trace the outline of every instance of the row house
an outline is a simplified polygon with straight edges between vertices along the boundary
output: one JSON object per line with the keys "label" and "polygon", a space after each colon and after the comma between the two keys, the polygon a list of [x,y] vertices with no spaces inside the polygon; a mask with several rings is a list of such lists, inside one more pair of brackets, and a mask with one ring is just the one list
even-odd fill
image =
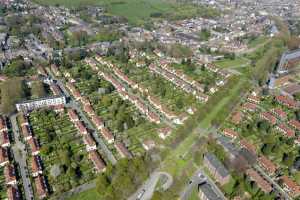
{"label": "row house", "polygon": [[38,175],[38,176],[34,178],[34,181],[36,189],[37,195],[39,199],[45,199],[47,196],[48,191],[47,190],[47,186],[45,180],[45,179],[42,175]]}
{"label": "row house", "polygon": [[83,140],[86,146],[86,148],[87,152],[92,151],[97,149],[96,143],[95,141],[90,134],[86,134],[85,136],[84,134]]}
{"label": "row house", "polygon": [[261,118],[269,122],[270,124],[275,125],[277,122],[276,116],[275,118],[270,112],[262,112],[260,115]]}
{"label": "row house", "polygon": [[85,135],[88,133],[87,129],[86,128],[83,123],[84,122],[79,121],[78,120],[75,124],[76,127],[80,133],[80,134]]}
{"label": "row house", "polygon": [[210,172],[218,182],[222,185],[223,185],[229,182],[231,177],[229,172],[225,167],[217,158],[214,154],[210,153],[205,153],[204,155],[204,159],[203,161],[205,166],[208,168]]}
{"label": "row house", "polygon": [[119,142],[115,143],[114,145],[117,151],[120,155],[122,158],[131,158],[132,156],[132,155],[124,144],[125,143]]}
{"label": "row house", "polygon": [[106,165],[105,163],[98,152],[95,150],[93,150],[89,152],[89,159],[93,162],[96,172],[104,172],[106,169]]}
{"label": "row house", "polygon": [[259,165],[265,169],[269,175],[274,175],[276,172],[278,168],[277,167],[273,162],[266,157],[264,156],[260,156],[258,159],[258,161]]}
{"label": "row house", "polygon": [[38,74],[42,75],[43,76],[48,76],[48,75],[44,67],[40,66],[38,66],[37,69]]}
{"label": "row house", "polygon": [[86,58],[85,61],[87,65],[91,66],[92,70],[96,71],[97,69],[98,71],[97,63],[95,59],[93,58]]}
{"label": "row house", "polygon": [[32,137],[32,133],[28,125],[23,125],[25,126],[21,126],[21,133],[25,141],[27,141],[31,139]]}
{"label": "row house", "polygon": [[290,195],[294,198],[297,198],[300,194],[300,186],[295,182],[287,176],[283,176],[279,179],[281,179],[283,186],[284,190]]}
{"label": "row house", "polygon": [[298,120],[294,119],[291,120],[287,123],[292,127],[298,131],[300,131],[300,122]]}
{"label": "row house", "polygon": [[227,128],[225,128],[222,133],[224,136],[229,137],[233,139],[236,139],[238,137],[238,133],[231,129]]}
{"label": "row house", "polygon": [[60,96],[62,94],[61,89],[58,87],[59,86],[53,83],[51,84],[50,85],[50,89],[52,93],[56,96]]}
{"label": "row house", "polygon": [[21,198],[20,192],[19,191],[17,187],[15,186],[8,186],[7,189],[7,196],[8,200],[20,200]]}
{"label": "row house", "polygon": [[104,123],[103,119],[98,116],[95,115],[91,117],[93,118],[91,119],[94,125],[95,125],[98,130],[100,130],[104,127]]}
{"label": "row house", "polygon": [[36,138],[33,137],[31,138],[27,141],[30,147],[32,155],[34,156],[39,154],[40,150],[40,147]]}
{"label": "row house", "polygon": [[242,139],[240,142],[241,147],[246,149],[253,154],[256,155],[256,149],[254,145],[250,143],[245,139]]}
{"label": "row house", "polygon": [[0,133],[3,132],[8,131],[7,126],[5,120],[1,115],[0,118]]}
{"label": "row house", "polygon": [[37,177],[39,175],[43,173],[42,165],[42,161],[39,155],[36,155],[32,157],[31,161],[31,165],[32,175],[33,177]]}
{"label": "row house", "polygon": [[76,101],[80,101],[80,100],[82,97],[79,91],[80,90],[77,90],[74,84],[70,82],[67,82],[66,86],[74,97]]}
{"label": "row house", "polygon": [[72,123],[79,121],[79,118],[75,110],[71,109],[68,109],[67,113],[68,112],[69,119],[70,117],[71,122],[74,122]]}
{"label": "row house", "polygon": [[288,108],[292,108],[293,109],[298,108],[298,102],[293,99],[290,97],[282,95],[278,95],[280,96],[276,96],[275,98],[279,103],[284,105],[288,107]]}
{"label": "row house", "polygon": [[0,137],[1,147],[9,147],[10,145],[10,141],[9,136],[7,131],[5,131],[1,133],[0,131]]}
{"label": "row house", "polygon": [[65,106],[62,104],[58,104],[60,105],[55,105],[50,107],[55,111],[53,112],[60,113],[64,112]]}
{"label": "row house", "polygon": [[162,127],[164,128],[160,128],[157,130],[158,134],[159,137],[164,140],[171,135],[172,131],[173,130],[169,127]]}
{"label": "row house", "polygon": [[250,180],[254,181],[261,190],[266,193],[270,193],[273,189],[270,183],[266,181],[263,177],[254,170],[252,169],[248,169],[246,172],[246,174],[249,178]]}
{"label": "row house", "polygon": [[55,76],[61,76],[61,73],[56,65],[52,64],[50,67],[51,70]]}
{"label": "row house", "polygon": [[243,119],[243,113],[239,111],[235,112],[234,112],[231,117],[231,122],[236,125],[240,124]]}
{"label": "row house", "polygon": [[21,112],[18,116],[18,122],[20,126],[28,126],[29,124],[27,117],[22,113]]}
{"label": "row house", "polygon": [[16,185],[17,183],[16,174],[14,166],[10,164],[9,164],[5,166],[4,169],[4,173],[5,181],[6,185]]}
{"label": "row house", "polygon": [[107,65],[109,67],[113,67],[114,66],[111,62],[104,59],[100,56],[96,56],[95,58],[97,62],[98,61],[101,65]]}
{"label": "row house", "polygon": [[85,105],[84,107],[83,105],[83,110],[87,113],[89,117],[95,116],[96,115],[94,110],[91,105]]}
{"label": "row house", "polygon": [[81,100],[81,104],[82,102],[83,106],[90,106],[91,104],[91,103],[87,97],[82,97]]}
{"label": "row house", "polygon": [[114,137],[110,130],[107,128],[103,126],[100,130],[100,132],[104,139],[110,144],[112,144],[114,141]]}
{"label": "row house", "polygon": [[252,103],[259,104],[261,100],[260,101],[260,97],[252,95],[249,95],[247,98],[248,101]]}
{"label": "row house", "polygon": [[281,132],[287,137],[292,138],[290,137],[295,137],[295,132],[284,124],[282,124],[284,123],[280,124],[277,126],[277,130],[279,130]]}
{"label": "row house", "polygon": [[2,167],[9,163],[8,151],[7,148],[0,147],[0,166]]}
{"label": "row house", "polygon": [[121,70],[117,68],[113,68],[114,73],[119,77],[117,78],[119,78],[126,83],[131,87],[134,89],[137,89],[138,88],[138,84],[128,78]]}
{"label": "row house", "polygon": [[282,120],[286,120],[287,118],[287,113],[285,112],[280,108],[274,108],[274,110],[273,108],[271,112],[279,119]]}
{"label": "row house", "polygon": [[247,102],[243,104],[242,107],[242,108],[244,111],[255,112],[257,108],[257,105],[253,103],[252,103]]}

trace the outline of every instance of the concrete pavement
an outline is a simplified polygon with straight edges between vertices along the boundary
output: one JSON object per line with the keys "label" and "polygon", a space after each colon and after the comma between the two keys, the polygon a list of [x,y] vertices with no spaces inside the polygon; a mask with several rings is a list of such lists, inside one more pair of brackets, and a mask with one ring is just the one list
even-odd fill
{"label": "concrete pavement", "polygon": [[157,183],[161,177],[161,176],[165,176],[167,177],[167,181],[162,185],[163,190],[167,190],[172,184],[173,183],[173,179],[171,175],[165,172],[160,172],[154,171],[156,172],[153,172],[145,183],[133,194],[127,199],[130,200],[150,200],[155,190]]}
{"label": "concrete pavement", "polygon": [[15,143],[12,148],[14,156],[15,161],[17,162],[19,167],[22,179],[25,195],[26,200],[30,200],[34,198],[31,182],[29,177],[30,177],[26,161],[27,153],[25,149],[25,144],[20,141],[20,135],[18,126],[16,118],[16,114],[15,114],[10,117],[10,119],[14,135],[15,141]]}

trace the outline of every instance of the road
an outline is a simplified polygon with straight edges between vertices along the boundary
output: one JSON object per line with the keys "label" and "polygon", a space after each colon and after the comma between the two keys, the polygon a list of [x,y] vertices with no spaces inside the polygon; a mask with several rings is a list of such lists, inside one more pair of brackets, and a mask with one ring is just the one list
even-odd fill
{"label": "road", "polygon": [[157,183],[161,177],[162,176],[163,176],[167,177],[167,181],[162,185],[162,189],[165,190],[166,190],[172,185],[173,181],[173,179],[171,175],[165,172],[160,172],[154,171],[156,172],[153,172],[145,183],[133,194],[127,199],[130,200],[150,200],[155,190]]}
{"label": "road", "polygon": [[96,181],[94,181],[92,182],[83,184],[75,188],[74,188],[71,190],[60,195],[59,200],[63,200],[68,198],[78,193],[80,193],[91,189],[96,187]]}
{"label": "road", "polygon": [[264,171],[260,166],[256,165],[254,167],[267,181],[273,185],[273,188],[274,186],[276,190],[282,194],[285,199],[286,200],[292,200],[292,198],[286,193],[287,192],[283,190],[282,187],[279,186],[269,175],[264,172]]}
{"label": "road", "polygon": [[34,198],[31,182],[29,176],[29,172],[28,170],[26,161],[27,153],[25,149],[25,144],[20,141],[20,137],[19,130],[16,118],[16,114],[15,114],[10,117],[10,119],[14,135],[15,141],[15,143],[12,148],[14,156],[15,161],[17,162],[19,167],[22,179],[25,195],[26,200],[30,200]]}
{"label": "road", "polygon": [[225,200],[226,198],[220,190],[211,179],[202,169],[198,169],[193,175],[190,180],[188,184],[187,182],[187,185],[180,195],[180,200],[188,200],[192,192],[192,190],[200,184],[206,182],[212,186],[214,190],[218,195],[221,198]]}
{"label": "road", "polygon": [[92,130],[92,134],[96,141],[100,147],[100,148],[106,155],[106,156],[108,159],[113,165],[117,163],[117,161],[113,154],[112,153],[108,148],[99,135],[101,135],[100,134],[94,126],[93,124],[83,111],[82,112],[81,105],[77,102],[76,102],[74,98],[73,98],[65,87],[64,83],[60,80],[55,77],[52,73],[53,72],[49,72],[50,77],[53,79],[60,88],[66,97],[70,99],[70,100],[66,105],[66,107],[69,107],[77,111],[78,114],[84,122],[88,129],[91,130]]}

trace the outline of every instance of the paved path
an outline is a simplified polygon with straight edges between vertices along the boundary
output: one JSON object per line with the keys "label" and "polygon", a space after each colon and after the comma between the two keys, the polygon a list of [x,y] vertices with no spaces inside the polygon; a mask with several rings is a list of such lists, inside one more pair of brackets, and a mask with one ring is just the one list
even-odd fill
{"label": "paved path", "polygon": [[164,176],[168,179],[167,180],[162,186],[162,190],[167,190],[173,183],[173,179],[171,175],[165,172],[160,172],[154,171],[156,172],[153,172],[145,183],[133,194],[127,199],[130,200],[150,200],[155,190],[157,183],[162,176]]}
{"label": "paved path", "polygon": [[96,182],[95,180],[93,181],[92,182],[83,184],[75,188],[74,188],[71,190],[62,194],[61,196],[60,194],[59,200],[63,200],[69,198],[74,195],[78,193],[79,193],[92,189],[96,187]]}
{"label": "paved path", "polygon": [[69,107],[75,109],[89,130],[92,130],[92,134],[95,139],[103,152],[105,153],[108,159],[113,165],[116,164],[117,160],[116,159],[112,153],[108,148],[99,135],[101,134],[96,130],[96,129],[94,125],[82,110],[81,108],[81,104],[80,104],[77,102],[75,100],[70,94],[66,88],[63,82],[55,77],[52,73],[53,72],[49,72],[50,77],[53,79],[60,88],[66,97],[70,99],[69,103],[66,104],[66,107]]}
{"label": "paved path", "polygon": [[22,179],[25,195],[26,200],[30,200],[33,199],[33,192],[31,182],[29,176],[29,172],[27,166],[26,160],[27,154],[24,143],[21,142],[19,138],[20,138],[20,135],[18,126],[16,118],[16,114],[15,114],[10,117],[10,119],[14,135],[15,141],[15,143],[12,148],[14,156],[15,161],[17,162],[19,167]]}

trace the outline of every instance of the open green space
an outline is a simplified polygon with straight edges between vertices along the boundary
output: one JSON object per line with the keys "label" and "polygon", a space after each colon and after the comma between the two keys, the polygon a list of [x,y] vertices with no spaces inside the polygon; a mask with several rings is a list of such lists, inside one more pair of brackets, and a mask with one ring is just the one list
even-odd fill
{"label": "open green space", "polygon": [[0,169],[0,199],[5,199],[7,198],[6,187],[4,173],[4,169],[2,166]]}
{"label": "open green space", "polygon": [[218,67],[223,68],[232,68],[245,67],[249,65],[249,60],[243,57],[235,57],[237,58],[230,60],[232,59],[225,59],[219,60],[213,63],[216,64]]}
{"label": "open green space", "polygon": [[77,8],[88,5],[93,6],[104,6],[106,9],[108,14],[120,16],[125,17],[130,23],[135,24],[143,24],[152,18],[161,18],[176,19],[189,18],[197,16],[210,17],[214,17],[220,14],[215,10],[208,7],[192,5],[188,3],[183,4],[169,0],[120,0],[122,1],[114,0],[54,0],[50,1],[46,0],[34,0],[34,1],[43,5],[62,5],[71,8]]}

